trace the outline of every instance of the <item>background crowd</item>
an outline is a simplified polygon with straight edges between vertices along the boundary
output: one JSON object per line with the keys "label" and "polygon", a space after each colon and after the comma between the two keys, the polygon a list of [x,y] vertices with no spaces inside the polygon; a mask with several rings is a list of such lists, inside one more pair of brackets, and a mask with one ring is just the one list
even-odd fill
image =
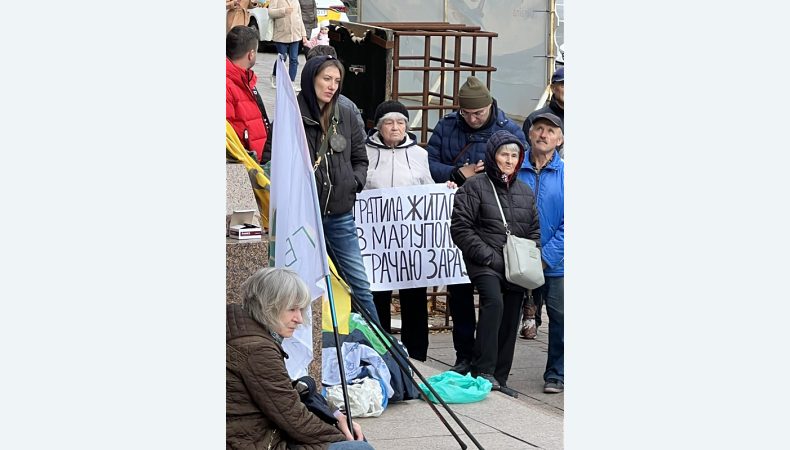
{"label": "background crowd", "polygon": [[[507,387],[517,336],[533,339],[540,325],[540,308],[545,304],[549,318],[549,347],[544,377],[544,393],[564,392],[564,67],[560,67],[551,78],[551,99],[520,125],[507,117],[482,81],[471,75],[457,92],[458,109],[439,119],[425,149],[418,145],[408,127],[409,111],[398,101],[385,101],[376,108],[372,129],[366,130],[357,106],[341,94],[346,69],[331,47],[319,41],[310,42],[306,30],[315,28],[315,3],[290,0],[271,0],[268,10],[275,23],[273,39],[281,58],[289,61],[288,74],[294,85],[315,174],[327,251],[357,300],[377,325],[389,333],[391,292],[372,292],[363,264],[352,211],[356,194],[363,190],[438,183],[457,189],[451,221],[451,236],[463,255],[471,283],[447,286],[456,362],[451,370],[488,379],[495,390],[514,395]],[[262,269],[246,282],[243,306],[228,306],[228,324],[228,378],[228,442],[273,445],[302,445],[306,448],[344,448],[337,445],[368,446],[360,429],[350,432],[342,417],[327,426],[301,404],[282,363],[283,352],[279,342],[302,323],[301,311],[306,306],[299,283],[276,269]],[[258,47],[258,34],[244,23],[257,3],[244,0],[225,0],[228,11],[226,47],[227,119],[252,157],[264,165],[271,157],[272,127],[256,86],[257,78],[253,71]],[[508,234],[532,240],[541,251],[545,285],[530,291],[506,280],[503,247]],[[428,324],[426,287],[399,290],[402,319],[401,338],[411,358],[424,361],[428,353]],[[311,48],[300,79],[296,81],[299,47]],[[274,279],[290,289],[266,287]],[[272,408],[272,400],[287,406]],[[475,292],[478,296],[479,310],[476,315]]]}

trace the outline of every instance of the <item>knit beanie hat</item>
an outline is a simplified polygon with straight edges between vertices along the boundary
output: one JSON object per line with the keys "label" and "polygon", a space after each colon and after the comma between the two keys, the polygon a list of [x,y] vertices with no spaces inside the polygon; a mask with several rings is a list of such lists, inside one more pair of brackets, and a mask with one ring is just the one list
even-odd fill
{"label": "knit beanie hat", "polygon": [[479,79],[471,75],[464,84],[460,87],[458,94],[460,108],[465,109],[479,109],[492,104],[493,100],[489,91]]}
{"label": "knit beanie hat", "polygon": [[388,100],[390,101],[385,101],[378,105],[376,109],[374,114],[374,118],[373,122],[375,127],[379,127],[378,126],[380,119],[389,113],[398,113],[403,115],[408,122],[409,118],[409,114],[405,106],[401,103],[393,100]]}

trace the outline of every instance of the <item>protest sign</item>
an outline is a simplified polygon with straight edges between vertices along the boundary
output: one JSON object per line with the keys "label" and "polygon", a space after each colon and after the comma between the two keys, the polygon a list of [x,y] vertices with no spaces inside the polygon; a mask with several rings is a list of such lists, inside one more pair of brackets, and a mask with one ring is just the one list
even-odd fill
{"label": "protest sign", "polygon": [[447,188],[444,184],[432,184],[393,188],[366,190],[358,194],[354,208],[354,213],[363,261],[373,291],[377,291],[465,283],[469,283],[461,252],[452,241],[450,234],[450,219],[456,190]]}

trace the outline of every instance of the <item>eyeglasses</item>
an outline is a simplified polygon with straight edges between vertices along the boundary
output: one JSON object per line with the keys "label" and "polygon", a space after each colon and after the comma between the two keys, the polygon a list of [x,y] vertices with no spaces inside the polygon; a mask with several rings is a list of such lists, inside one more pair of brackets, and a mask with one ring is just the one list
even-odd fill
{"label": "eyeglasses", "polygon": [[482,119],[487,112],[488,112],[488,108],[487,107],[483,109],[478,111],[472,112],[461,109],[459,112],[460,115],[465,118],[470,118],[472,117],[476,119]]}

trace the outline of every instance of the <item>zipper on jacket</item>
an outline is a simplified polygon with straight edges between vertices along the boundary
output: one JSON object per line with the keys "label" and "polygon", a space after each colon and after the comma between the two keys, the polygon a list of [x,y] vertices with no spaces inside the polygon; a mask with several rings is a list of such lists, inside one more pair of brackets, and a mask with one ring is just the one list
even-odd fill
{"label": "zipper on jacket", "polygon": [[507,183],[505,185],[505,189],[507,197],[508,209],[511,214],[511,222],[508,222],[509,224],[511,223],[516,224],[515,217],[514,201],[513,201],[511,189],[512,185]]}
{"label": "zipper on jacket", "polygon": [[394,147],[390,150],[392,151],[392,155],[391,174],[391,187],[394,187],[394,176],[395,156],[395,149]]}
{"label": "zipper on jacket", "polygon": [[329,155],[335,153],[331,150],[325,154],[324,157],[326,169],[326,176],[329,188],[328,189],[326,201],[323,211],[322,215],[327,215],[328,205],[331,197],[333,185],[330,176]]}

